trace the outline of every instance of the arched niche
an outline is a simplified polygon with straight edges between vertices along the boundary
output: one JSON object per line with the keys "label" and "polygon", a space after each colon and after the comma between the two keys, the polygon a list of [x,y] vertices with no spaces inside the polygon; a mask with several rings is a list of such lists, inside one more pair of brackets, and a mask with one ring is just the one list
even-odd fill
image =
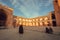
{"label": "arched niche", "polygon": [[2,9],[0,9],[0,28],[2,26],[6,26],[7,15],[6,15],[4,10]]}

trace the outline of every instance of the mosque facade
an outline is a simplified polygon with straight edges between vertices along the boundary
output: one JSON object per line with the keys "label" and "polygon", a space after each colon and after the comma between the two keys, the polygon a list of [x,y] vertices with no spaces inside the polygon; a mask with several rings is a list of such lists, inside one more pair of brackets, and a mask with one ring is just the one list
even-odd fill
{"label": "mosque facade", "polygon": [[14,27],[12,26],[17,27],[20,25],[27,26],[38,26],[36,27],[40,26],[38,27],[49,26],[55,26],[53,27],[58,26],[60,26],[60,0],[54,0],[53,3],[54,7],[54,11],[50,12],[49,14],[45,16],[41,16],[33,18],[26,18],[18,16],[14,16],[13,13],[13,9],[11,8],[0,4],[0,28],[1,26],[8,27]]}
{"label": "mosque facade", "polygon": [[47,16],[42,16],[33,18],[29,18],[19,17],[17,16],[15,17],[16,23],[15,25],[17,26],[21,25],[26,26],[56,26],[56,21],[55,17],[54,12],[50,12]]}
{"label": "mosque facade", "polygon": [[60,26],[60,0],[54,0],[53,3],[54,7],[54,11],[50,12],[47,16],[42,16],[34,18],[25,18],[16,16],[15,18],[16,22],[17,25],[15,26],[21,25],[28,26]]}

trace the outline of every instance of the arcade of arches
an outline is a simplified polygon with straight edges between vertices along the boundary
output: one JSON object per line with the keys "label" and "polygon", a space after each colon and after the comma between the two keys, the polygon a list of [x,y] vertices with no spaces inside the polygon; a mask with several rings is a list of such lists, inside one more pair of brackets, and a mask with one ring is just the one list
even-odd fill
{"label": "arcade of arches", "polygon": [[[16,16],[14,19],[16,22],[17,23],[13,25],[17,26],[21,25],[26,26],[56,26],[56,24],[52,23],[53,21],[56,22],[55,18],[52,19],[52,11],[51,14],[50,12],[48,16],[44,16],[33,18],[25,18]],[[54,16],[53,15],[53,17],[54,17]]]}
{"label": "arcade of arches", "polygon": [[15,20],[17,20],[16,24],[19,24],[17,26],[21,25],[28,26],[49,26],[49,20],[46,16],[45,19],[41,18],[34,18],[28,19],[30,18],[25,18],[17,17],[17,19]]}

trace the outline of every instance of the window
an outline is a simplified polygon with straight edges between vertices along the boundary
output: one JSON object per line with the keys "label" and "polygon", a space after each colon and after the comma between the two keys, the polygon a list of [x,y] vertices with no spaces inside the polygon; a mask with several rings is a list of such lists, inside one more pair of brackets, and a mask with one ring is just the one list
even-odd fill
{"label": "window", "polygon": [[55,15],[53,13],[52,15],[52,19],[55,19]]}

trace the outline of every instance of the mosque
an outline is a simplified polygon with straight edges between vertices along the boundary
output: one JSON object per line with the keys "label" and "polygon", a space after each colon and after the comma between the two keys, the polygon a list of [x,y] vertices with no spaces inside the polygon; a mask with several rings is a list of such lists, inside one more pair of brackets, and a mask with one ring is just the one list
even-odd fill
{"label": "mosque", "polygon": [[15,18],[16,22],[15,26],[23,25],[26,26],[42,26],[40,27],[45,26],[52,26],[57,27],[55,26],[60,26],[60,17],[59,19],[60,15],[60,0],[54,0],[53,3],[54,7],[54,11],[50,12],[48,15],[44,16],[42,16],[34,18],[28,18],[20,17],[16,16]]}
{"label": "mosque", "polygon": [[60,15],[60,0],[54,0],[53,3],[54,7],[54,11],[50,12],[49,14],[45,16],[41,16],[33,18],[26,18],[18,16],[14,16],[13,13],[13,9],[11,8],[0,4],[0,26],[9,27],[7,28],[12,27],[14,26],[17,27],[20,25],[27,26],[37,26],[41,27],[46,26],[54,26],[52,27],[60,26],[60,17],[59,19]]}

